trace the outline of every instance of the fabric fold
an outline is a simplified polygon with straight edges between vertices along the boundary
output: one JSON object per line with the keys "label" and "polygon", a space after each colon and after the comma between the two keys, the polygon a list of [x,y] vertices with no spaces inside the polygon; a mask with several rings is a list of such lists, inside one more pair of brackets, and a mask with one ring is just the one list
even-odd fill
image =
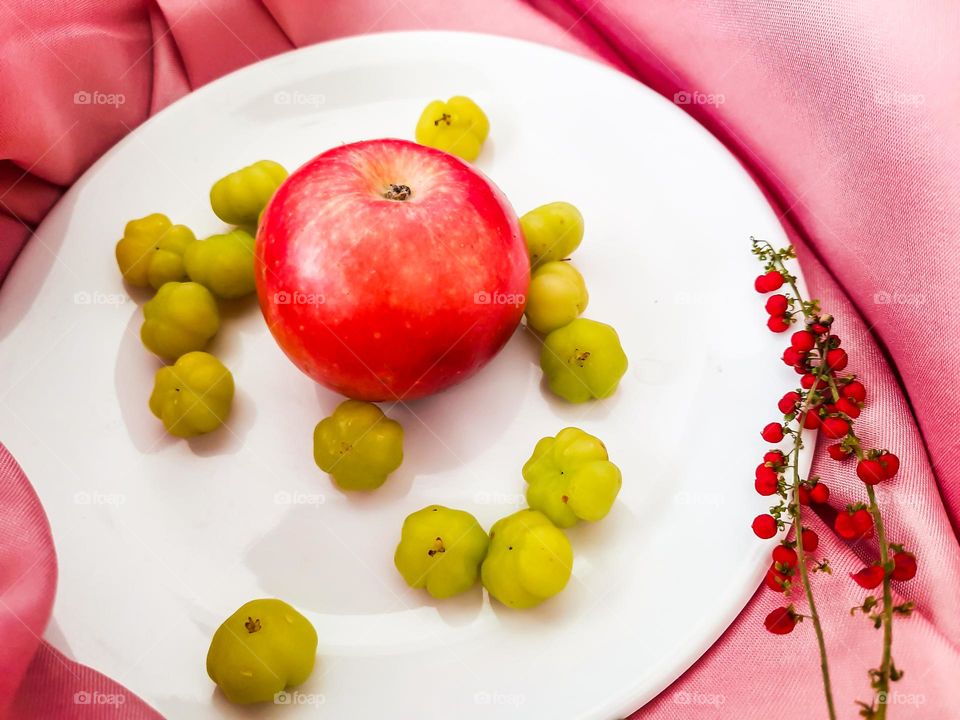
{"label": "fabric fold", "polygon": [[[960,417],[952,389],[960,383],[960,361],[950,344],[960,333],[960,291],[953,277],[960,269],[960,124],[960,6],[941,0],[921,4],[854,0],[847,3],[702,0],[641,3],[625,0],[491,0],[482,4],[423,0],[331,0],[321,4],[292,0],[105,0],[78,4],[60,0],[0,1],[0,89],[8,100],[0,105],[0,281],[59,194],[116,141],[176,99],[223,74],[295,47],[349,35],[396,30],[453,29],[498,33],[548,44],[617,66],[682,107],[718,137],[752,174],[794,240],[810,291],[835,317],[852,365],[868,388],[868,401],[857,428],[867,441],[896,452],[903,463],[896,481],[877,488],[892,540],[904,543],[919,557],[919,574],[895,592],[918,602],[916,614],[895,624],[894,656],[907,675],[895,686],[893,717],[952,717],[954,680],[960,675],[960,622],[950,590],[960,586],[960,440],[953,429]],[[56,555],[46,518],[27,477],[0,446],[0,668],[0,717],[60,718],[160,717],[131,691],[67,657],[42,640],[56,590]],[[805,626],[784,638],[765,633],[762,618],[783,600],[762,587],[726,633],[686,674],[632,717],[646,720],[823,716],[815,646]],[[817,579],[841,717],[855,714],[854,700],[870,698],[866,669],[879,662],[880,639],[866,621],[848,614],[864,595],[846,576],[872,560],[870,546],[851,546],[837,538],[827,520],[812,519],[835,575]],[[863,500],[864,491],[850,466],[829,460],[820,442],[813,469],[831,486],[833,508]],[[746,253],[746,238],[717,238]]]}

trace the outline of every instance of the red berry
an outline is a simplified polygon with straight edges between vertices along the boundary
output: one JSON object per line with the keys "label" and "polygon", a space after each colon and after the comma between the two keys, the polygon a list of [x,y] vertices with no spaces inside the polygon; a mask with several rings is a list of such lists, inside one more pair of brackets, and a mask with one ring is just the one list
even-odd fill
{"label": "red berry", "polygon": [[875,565],[864,568],[856,573],[851,573],[850,576],[860,587],[867,589],[873,589],[880,585],[883,581],[885,573],[882,566],[878,565]]}
{"label": "red berry", "polygon": [[836,349],[829,350],[826,355],[826,363],[829,368],[834,371],[838,371],[842,370],[847,366],[848,360],[847,354],[843,349],[835,348]]}
{"label": "red berry", "polygon": [[833,460],[840,461],[846,460],[851,455],[851,451],[843,445],[838,443],[828,447],[828,453]]}
{"label": "red berry", "polygon": [[778,450],[770,450],[763,457],[764,463],[769,463],[772,465],[782,465],[785,463],[786,459],[782,451]]}
{"label": "red berry", "polygon": [[778,402],[778,408],[784,415],[794,412],[796,409],[797,404],[801,399],[800,394],[794,391],[792,391],[785,394]]}
{"label": "red berry", "polygon": [[791,346],[797,350],[803,352],[807,352],[813,349],[815,345],[815,337],[811,332],[803,330],[805,331],[798,331],[791,336]]}
{"label": "red berry", "polygon": [[797,488],[798,502],[803,506],[809,506],[810,502],[810,492],[808,488],[802,485]]}
{"label": "red berry", "polygon": [[757,467],[756,473],[755,486],[756,491],[762,496],[767,496],[772,495],[777,492],[779,478],[776,471],[764,464],[762,464]]}
{"label": "red berry", "polygon": [[782,427],[780,423],[773,422],[765,426],[762,431],[761,435],[765,441],[772,443],[777,443],[783,440],[784,435]]}
{"label": "red berry", "polygon": [[838,513],[834,523],[834,529],[841,538],[848,540],[853,539],[856,535],[856,530],[854,526],[851,513],[845,510]]}
{"label": "red berry", "polygon": [[780,288],[783,284],[783,279],[780,273],[774,269],[764,274],[756,277],[754,286],[757,292],[762,293],[772,292]]}
{"label": "red berry", "polygon": [[898,457],[892,453],[884,452],[876,459],[880,462],[884,469],[884,475],[885,479],[889,479],[895,476],[898,471],[900,466],[900,462]]}
{"label": "red berry", "polygon": [[873,537],[874,525],[873,518],[870,512],[865,509],[859,509],[853,513],[853,522],[857,533],[857,537],[868,538]]}
{"label": "red berry", "polygon": [[791,547],[782,544],[775,547],[772,552],[772,558],[774,562],[779,564],[786,568],[792,568],[797,566],[798,558],[796,551]]}
{"label": "red berry", "polygon": [[815,552],[819,544],[819,539],[817,535],[813,530],[805,528],[801,533],[801,544],[804,552],[810,553]]}
{"label": "red berry", "polygon": [[785,364],[789,366],[795,366],[801,364],[805,358],[805,354],[791,346],[785,349],[782,355],[782,359]]}
{"label": "red berry", "polygon": [[755,477],[757,480],[772,481],[776,481],[778,477],[777,471],[773,468],[765,464],[760,464],[756,470]]}
{"label": "red berry", "polygon": [[853,420],[860,416],[861,411],[860,407],[853,401],[846,397],[842,397],[835,403],[835,410],[846,415]]}
{"label": "red berry", "polygon": [[822,324],[818,323],[814,323],[810,328],[815,334],[820,335],[827,333],[829,329],[828,327]]}
{"label": "red berry", "polygon": [[790,326],[790,321],[788,316],[782,315],[772,316],[767,320],[767,327],[773,332],[779,333],[787,330]]}
{"label": "red berry", "polygon": [[777,478],[777,472],[765,463],[760,463],[755,470],[755,476],[757,479],[764,478]]}
{"label": "red berry", "polygon": [[768,292],[778,290],[783,285],[784,281],[783,277],[779,271],[775,270],[770,270],[765,274],[766,280],[766,285],[768,289]]}
{"label": "red berry", "polygon": [[850,425],[848,421],[839,417],[828,417],[822,420],[822,431],[827,438],[834,439],[844,438],[849,433]]}
{"label": "red berry", "polygon": [[813,503],[824,504],[828,502],[829,498],[829,489],[823,482],[818,482],[810,489],[810,498]]}
{"label": "red berry", "polygon": [[865,385],[855,380],[846,384],[841,390],[842,395],[858,403],[862,403],[865,401],[866,393]]}
{"label": "red berry", "polygon": [[887,478],[885,467],[878,459],[865,459],[859,461],[857,465],[856,472],[859,478],[868,485],[876,485]]}
{"label": "red berry", "polygon": [[906,552],[898,552],[893,555],[894,567],[891,576],[893,580],[904,581],[910,580],[916,575],[917,569],[916,557],[912,553]]}
{"label": "red berry", "polygon": [[778,484],[776,479],[772,480],[764,478],[757,478],[755,481],[755,489],[758,494],[764,497],[774,495],[778,490]]}
{"label": "red berry", "polygon": [[854,511],[844,510],[839,513],[835,521],[835,530],[841,537],[847,540],[856,540],[865,539],[871,537],[873,533],[873,519],[869,512],[865,509],[861,509]]}
{"label": "red berry", "polygon": [[781,273],[775,270],[771,270],[766,273],[756,278],[754,286],[757,292],[764,293],[776,291],[782,286],[784,281]]}
{"label": "red berry", "polygon": [[777,523],[775,518],[767,513],[763,515],[758,515],[754,520],[752,524],[753,531],[760,539],[768,539],[773,537],[777,531]]}
{"label": "red berry", "polygon": [[816,390],[823,390],[828,384],[822,379],[818,380],[815,375],[808,373],[801,378],[801,386],[805,389],[813,389],[816,384]]}
{"label": "red berry", "polygon": [[788,306],[788,301],[785,295],[781,294],[777,294],[769,297],[765,305],[766,312],[771,315],[782,316],[787,312]]}
{"label": "red berry", "polygon": [[774,634],[783,635],[792,632],[797,623],[796,617],[792,610],[784,607],[780,607],[768,614],[764,621],[765,628],[770,632]]}
{"label": "red berry", "polygon": [[815,429],[819,427],[821,423],[816,408],[812,408],[806,412],[803,417],[803,427],[807,429]]}
{"label": "red berry", "polygon": [[790,582],[790,577],[771,566],[766,575],[764,581],[766,586],[777,592],[783,593],[786,589],[785,584]]}

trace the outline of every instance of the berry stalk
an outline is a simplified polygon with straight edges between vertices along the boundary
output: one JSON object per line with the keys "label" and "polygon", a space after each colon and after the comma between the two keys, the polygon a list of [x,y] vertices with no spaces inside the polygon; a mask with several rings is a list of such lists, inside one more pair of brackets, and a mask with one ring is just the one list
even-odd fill
{"label": "berry stalk", "polygon": [[820,660],[820,666],[825,698],[830,720],[836,720],[836,713],[830,676],[825,639],[810,580],[803,545],[803,532],[798,489],[800,484],[799,469],[799,454],[802,444],[800,432],[796,432],[793,455],[793,465],[794,487],[791,496],[791,502],[793,518],[794,535],[797,540],[796,549],[801,582],[808,604],[808,608],[817,640]]}
{"label": "berry stalk", "polygon": [[[885,571],[882,584],[883,600],[882,623],[883,632],[882,655],[879,676],[874,680],[875,698],[877,708],[873,720],[885,720],[887,713],[887,703],[893,666],[892,655],[893,615],[893,607],[891,581],[891,573]],[[873,487],[868,485],[867,492],[870,503],[870,509],[876,528],[882,567],[887,568],[890,564],[888,545],[884,525]],[[857,455],[862,457],[862,451]]]}
{"label": "berry stalk", "polygon": [[[801,478],[799,471],[799,454],[803,446],[802,432],[806,415],[815,404],[819,388],[827,367],[825,363],[820,363],[814,374],[817,380],[805,393],[796,418],[797,429],[793,434],[792,463],[793,485],[790,494],[790,505],[801,584],[808,603],[808,610],[817,640],[822,680],[829,720],[833,720],[837,718],[830,674],[825,638],[810,579],[803,539],[803,528],[800,497]],[[795,279],[787,270],[779,256],[767,242],[767,246],[772,253],[773,261],[790,287],[794,296],[801,304],[801,312],[807,317]],[[826,351],[818,347],[824,355]]]}
{"label": "berry stalk", "polygon": [[[779,503],[753,521],[753,530],[762,540],[774,537],[779,529],[792,525],[794,540],[784,540],[772,553],[773,561],[764,584],[789,596],[792,576],[798,574],[809,608],[809,615],[800,615],[792,605],[775,609],[765,620],[767,630],[775,634],[789,634],[800,621],[809,618],[814,626],[829,717],[836,718],[825,640],[810,578],[815,571],[831,572],[827,560],[811,561],[817,546],[816,533],[803,527],[803,505],[828,503],[830,489],[815,476],[805,479],[800,476],[799,461],[803,430],[819,428],[821,436],[838,442],[827,449],[830,457],[839,463],[855,457],[857,477],[865,484],[868,504],[858,503],[839,509],[834,528],[841,538],[854,542],[877,536],[879,560],[849,576],[859,587],[871,590],[882,585],[882,600],[870,594],[850,614],[861,612],[883,633],[881,667],[867,671],[875,695],[870,703],[858,702],[861,716],[869,720],[886,720],[890,685],[902,677],[892,658],[893,615],[909,616],[915,606],[910,602],[893,605],[892,581],[909,581],[917,572],[916,557],[901,546],[889,542],[873,485],[892,479],[899,472],[899,458],[885,450],[865,450],[853,427],[861,413],[867,390],[851,373],[841,374],[850,360],[838,336],[832,333],[833,317],[822,312],[817,300],[804,300],[785,262],[796,257],[791,246],[778,251],[769,243],[752,239],[754,254],[765,264],[765,272],[756,279],[755,288],[760,294],[775,293],[766,300],[769,330],[782,334],[796,322],[804,328],[793,333],[781,359],[802,376],[801,387],[784,395],[777,404],[784,421],[766,424],[760,435],[770,443],[779,443],[789,435],[793,444],[786,456],[779,450],[769,450],[757,470],[755,487],[760,495],[779,495]],[[776,292],[786,284],[792,292]],[[785,477],[792,469],[792,478]]]}
{"label": "berry stalk", "polygon": [[[892,564],[889,555],[889,546],[882,516],[873,486],[867,483],[866,487],[869,503],[868,508],[873,519],[877,535],[881,566],[888,570],[883,574],[882,588],[883,606],[881,614],[881,620],[883,635],[881,664],[878,672],[873,677],[873,685],[875,692],[874,702],[868,708],[864,706],[864,716],[876,720],[885,720],[887,713],[887,701],[893,668],[892,649],[893,615],[894,610],[892,596]],[[853,440],[853,451],[860,462],[867,459],[858,438],[851,429],[850,435]],[[830,388],[835,400],[839,395],[834,380],[829,378]]]}

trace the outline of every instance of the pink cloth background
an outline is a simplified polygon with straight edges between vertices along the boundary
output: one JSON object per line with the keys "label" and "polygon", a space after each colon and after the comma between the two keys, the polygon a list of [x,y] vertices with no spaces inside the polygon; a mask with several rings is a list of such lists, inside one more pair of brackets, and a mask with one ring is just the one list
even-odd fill
{"label": "pink cloth background", "polygon": [[[894,656],[907,675],[897,686],[891,717],[960,718],[954,697],[960,670],[960,552],[955,531],[960,524],[960,405],[954,396],[960,381],[960,356],[952,347],[960,332],[960,299],[954,274],[960,272],[960,8],[954,0],[849,0],[845,2],[700,0],[486,0],[480,3],[463,0],[330,0],[322,4],[287,0],[0,0],[0,238],[0,278],[63,189],[116,140],[176,98],[228,71],[291,48],[351,34],[430,27],[503,33],[550,44],[609,62],[671,98],[679,91],[723,94],[724,104],[684,106],[736,153],[767,193],[795,241],[810,288],[833,314],[870,395],[858,428],[865,438],[898,453],[904,462],[898,479],[878,488],[892,539],[907,544],[919,557],[919,575],[895,590],[919,603],[915,617],[895,624]],[[23,718],[157,717],[132,694],[41,642],[56,584],[56,557],[45,516],[28,481],[6,451],[0,453],[0,716]],[[762,588],[724,636],[675,684],[633,716],[637,718],[803,718],[824,716],[814,643],[808,627],[780,639],[765,634],[761,620],[780,598]],[[879,636],[863,621],[851,621],[846,611],[863,595],[844,575],[872,559],[872,546],[841,543],[826,523],[816,527],[836,576],[818,582],[841,717],[856,717],[853,700],[870,698],[865,670],[879,661]],[[826,459],[821,447],[814,468],[830,483],[834,508],[865,497],[851,470]],[[120,107],[74,104],[74,93],[94,90],[125,95]],[[75,692],[123,693],[121,707],[75,703]]]}

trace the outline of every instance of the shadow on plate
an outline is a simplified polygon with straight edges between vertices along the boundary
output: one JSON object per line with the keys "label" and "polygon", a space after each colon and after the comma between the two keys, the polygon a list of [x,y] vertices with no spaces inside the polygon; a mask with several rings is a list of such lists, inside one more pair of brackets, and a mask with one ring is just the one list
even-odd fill
{"label": "shadow on plate", "polygon": [[[114,375],[114,384],[123,423],[134,446],[142,454],[156,453],[180,441],[166,432],[162,424],[150,411],[148,401],[154,382],[154,375],[164,364],[144,348],[140,340],[141,310],[131,314],[118,349]],[[241,449],[245,436],[254,423],[256,411],[252,398],[238,388],[227,426],[207,435],[195,437],[187,441],[193,453],[202,456],[233,454]]]}
{"label": "shadow on plate", "polygon": [[[370,528],[366,515],[357,515],[354,534],[349,529],[336,533],[323,516],[325,511],[343,513],[343,506],[329,507],[327,503],[294,505],[274,527],[248,548],[243,563],[257,578],[257,584],[269,595],[282,598],[294,606],[310,612],[334,615],[384,615],[431,607],[445,624],[454,627],[468,625],[481,613],[483,596],[479,584],[461,596],[437,601],[423,590],[408,587],[393,566],[393,553],[399,528]],[[303,547],[308,544],[304,551],[291,550]]]}
{"label": "shadow on plate", "polygon": [[523,358],[527,351],[517,331],[493,360],[474,376],[455,386],[435,395],[399,405],[388,411],[390,403],[384,403],[384,411],[402,423],[405,433],[405,461],[425,475],[463,466],[495,444],[508,431],[523,405],[523,397],[527,391],[529,380]]}
{"label": "shadow on plate", "polygon": [[450,627],[461,627],[469,625],[480,615],[484,602],[484,593],[479,581],[473,588],[455,597],[443,599],[436,599],[430,596],[425,590],[409,588],[408,605],[428,606],[434,608],[442,621]]}
{"label": "shadow on plate", "polygon": [[238,388],[235,392],[233,403],[230,414],[224,426],[213,432],[191,438],[187,441],[192,452],[196,455],[205,457],[209,456],[235,454],[242,449],[246,435],[254,424],[257,413],[256,408],[250,395]]}
{"label": "shadow on plate", "polygon": [[386,549],[384,560],[375,567],[369,567],[369,558],[377,556],[371,546],[382,541],[372,533],[363,531],[362,524],[358,521],[355,536],[335,533],[324,516],[325,512],[343,512],[343,506],[331,507],[326,503],[292,505],[273,528],[248,547],[243,563],[257,578],[257,585],[270,595],[282,598],[294,606],[314,612],[350,615],[367,615],[396,612],[404,608],[396,593],[390,590],[384,577],[392,548]]}
{"label": "shadow on plate", "polygon": [[[0,293],[5,311],[3,316],[13,319],[10,323],[0,323],[0,340],[4,339],[26,315],[35,300],[42,291],[46,279],[56,262],[56,258],[65,239],[69,232],[56,232],[44,233],[40,227],[41,232],[36,233],[27,239],[26,244],[20,254],[11,267],[6,280],[0,283]],[[79,203],[79,193],[71,193],[55,206],[56,217],[72,216],[72,209]],[[29,264],[29,272],[19,265]]]}

